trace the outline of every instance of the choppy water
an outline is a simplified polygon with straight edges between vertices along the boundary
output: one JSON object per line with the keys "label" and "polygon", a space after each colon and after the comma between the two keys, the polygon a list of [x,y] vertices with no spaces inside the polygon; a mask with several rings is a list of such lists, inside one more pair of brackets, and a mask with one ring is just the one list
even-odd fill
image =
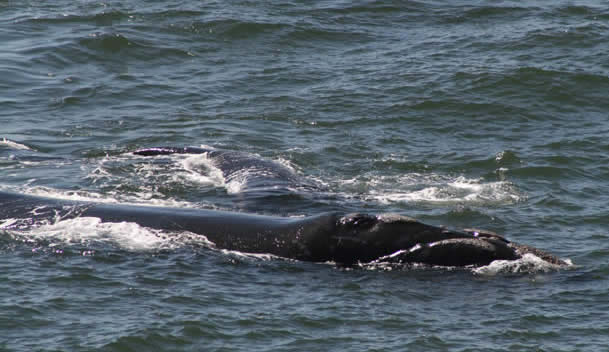
{"label": "choppy water", "polygon": [[[568,270],[548,270],[526,261],[534,270],[489,266],[480,271],[435,269],[386,270],[374,268],[347,270],[328,265],[210,250],[202,240],[179,234],[164,234],[131,224],[102,224],[90,218],[51,225],[26,233],[0,232],[0,351],[62,350],[345,351],[601,351],[609,344],[609,166],[609,99],[609,5],[604,1],[328,1],[306,2],[51,1],[0,1],[0,140],[0,188],[51,196],[301,216],[328,210],[403,213],[431,223],[458,227],[477,226],[505,234],[508,238],[552,251],[576,264]],[[202,160],[190,157],[144,159],[124,154],[142,146],[200,144],[253,153],[293,168],[298,174],[323,186],[324,191],[313,196],[240,192],[238,180],[230,184],[212,173]]]}

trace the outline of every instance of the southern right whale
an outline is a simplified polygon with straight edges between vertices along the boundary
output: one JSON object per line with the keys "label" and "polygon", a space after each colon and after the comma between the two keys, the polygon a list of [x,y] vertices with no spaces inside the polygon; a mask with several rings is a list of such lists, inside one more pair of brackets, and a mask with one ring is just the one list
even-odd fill
{"label": "southern right whale", "polygon": [[204,236],[218,248],[253,253],[266,253],[288,258],[319,262],[332,261],[346,265],[369,262],[381,258],[391,262],[424,264],[448,266],[486,265],[495,260],[517,260],[527,253],[532,253],[553,264],[565,264],[561,259],[535,248],[511,242],[494,233],[478,230],[453,230],[426,224],[405,216],[394,214],[382,214],[378,215],[326,213],[302,218],[289,218],[210,210],[143,206],[70,201],[5,192],[0,192],[0,219],[21,219],[8,226],[4,230],[24,230],[38,223],[47,223],[77,217],[98,217],[104,222],[133,222],[145,227],[174,231],[187,231]]}
{"label": "southern right whale", "polygon": [[[316,262],[332,261],[345,265],[379,260],[403,263],[417,263],[446,266],[486,265],[495,260],[517,260],[529,252],[551,263],[561,265],[566,263],[557,257],[536,248],[512,242],[492,232],[474,229],[456,230],[426,224],[402,215],[392,214],[344,214],[333,212],[300,218],[291,218],[209,210],[71,201],[6,192],[0,192],[0,219],[18,219],[3,229],[19,231],[43,223],[78,217],[98,217],[104,222],[133,222],[145,227],[173,231],[187,231],[204,236],[218,248],[254,253],[268,253],[283,257]],[[205,153],[227,178],[243,169],[262,171],[254,174],[254,184],[276,183],[299,184],[304,181],[288,168],[274,162],[254,157],[246,153],[191,147],[180,148],[163,147],[136,150],[134,154],[144,156],[162,155],[178,153]]]}

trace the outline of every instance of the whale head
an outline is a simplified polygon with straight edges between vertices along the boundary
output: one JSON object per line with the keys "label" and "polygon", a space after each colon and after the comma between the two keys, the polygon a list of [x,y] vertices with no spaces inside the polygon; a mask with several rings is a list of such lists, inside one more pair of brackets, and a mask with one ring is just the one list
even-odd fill
{"label": "whale head", "polygon": [[337,217],[335,230],[332,236],[334,246],[333,250],[338,260],[345,261],[349,258],[357,258],[361,261],[370,261],[397,251],[411,248],[419,244],[426,244],[452,238],[468,238],[473,237],[465,232],[456,232],[444,228],[428,225],[406,216],[391,213],[375,215],[356,213]]}
{"label": "whale head", "polygon": [[[461,231],[452,230],[441,227],[425,224],[413,218],[397,214],[384,214],[374,215],[355,213],[345,215],[338,218],[334,237],[336,245],[334,251],[337,258],[345,261],[349,258],[357,258],[361,261],[369,261],[381,258],[391,258],[391,261],[406,262],[416,262],[434,265],[453,266],[476,265],[485,265],[495,260],[517,260],[527,253],[532,253],[553,264],[560,264],[565,263],[556,257],[533,247],[516,244],[493,232],[476,229],[468,229]],[[400,255],[391,256],[396,253]]]}

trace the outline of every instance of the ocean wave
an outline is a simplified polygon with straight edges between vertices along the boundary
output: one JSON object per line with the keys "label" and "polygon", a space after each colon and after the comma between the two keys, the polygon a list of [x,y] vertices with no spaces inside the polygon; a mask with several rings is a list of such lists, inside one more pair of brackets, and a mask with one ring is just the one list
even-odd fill
{"label": "ocean wave", "polygon": [[605,14],[607,9],[606,8],[591,6],[571,4],[557,6],[551,13],[558,15],[565,16],[581,16],[585,18],[592,19],[596,18],[600,14]]}
{"label": "ocean wave", "polygon": [[9,140],[5,138],[1,138],[3,139],[0,139],[0,146],[5,146],[8,148],[18,150],[35,150],[28,146],[14,141]]}
{"label": "ocean wave", "polygon": [[583,23],[585,24],[547,28],[532,30],[526,33],[525,37],[521,39],[518,43],[514,43],[514,48],[531,48],[550,47],[554,49],[559,47],[576,48],[583,48],[592,47],[597,45],[603,43],[609,28],[607,25],[599,23]]}
{"label": "ocean wave", "polygon": [[378,13],[381,14],[389,14],[404,11],[406,10],[415,11],[424,7],[424,3],[410,0],[408,1],[401,1],[399,4],[389,3],[385,1],[372,0],[370,1],[348,2],[339,2],[322,4],[311,9],[308,11],[321,12],[335,14],[343,14],[345,15],[357,13],[374,14]]}
{"label": "ocean wave", "polygon": [[259,22],[245,21],[233,19],[228,19],[224,20],[218,20],[194,23],[189,26],[197,33],[203,32],[211,35],[223,37],[227,39],[237,39],[251,38],[261,34],[277,32],[287,27],[287,26],[281,23],[265,22]]}
{"label": "ocean wave", "polygon": [[454,24],[464,23],[486,21],[509,21],[516,18],[521,20],[528,15],[534,14],[541,9],[537,7],[507,6],[476,6],[472,7],[453,8],[452,16],[444,16],[440,17],[443,22]]}
{"label": "ocean wave", "polygon": [[[534,62],[528,62],[530,65],[498,71],[472,72],[459,71],[454,74],[454,80],[461,90],[462,98],[457,100],[450,97],[436,97],[413,103],[412,108],[423,111],[434,111],[458,114],[504,116],[510,116],[506,120],[519,119],[523,121],[556,120],[557,114],[550,112],[559,111],[563,113],[576,114],[586,111],[594,112],[609,106],[600,96],[600,92],[609,89],[609,76],[603,71],[596,72],[583,70],[579,63],[555,62],[550,65],[538,65]],[[582,64],[589,58],[582,58]],[[530,112],[532,106],[536,113]]]}
{"label": "ocean wave", "polygon": [[168,43],[148,40],[143,33],[132,31],[128,31],[128,33],[90,33],[87,37],[79,39],[77,42],[79,47],[85,50],[85,52],[91,56],[106,60],[108,59],[108,54],[120,54],[120,59],[123,60],[130,57],[143,61],[160,60],[165,62],[173,58],[187,58],[195,55],[191,51],[176,47]]}
{"label": "ocean wave", "polygon": [[532,165],[512,169],[507,172],[511,177],[525,178],[530,177],[541,178],[545,180],[552,180],[576,178],[584,173],[584,171],[568,167],[550,166],[540,165],[538,166]]}
{"label": "ocean wave", "polygon": [[111,10],[94,13],[82,13],[77,14],[78,10],[70,11],[70,9],[66,9],[66,12],[44,14],[32,16],[24,16],[14,20],[14,24],[49,25],[76,24],[81,24],[94,23],[99,26],[108,26],[117,24],[123,21],[127,21],[133,19],[133,15],[127,12],[118,10]]}

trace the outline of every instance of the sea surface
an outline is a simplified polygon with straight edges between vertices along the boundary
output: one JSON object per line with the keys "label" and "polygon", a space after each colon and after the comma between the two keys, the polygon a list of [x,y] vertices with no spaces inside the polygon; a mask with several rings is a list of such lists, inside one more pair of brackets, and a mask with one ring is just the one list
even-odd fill
{"label": "sea surface", "polygon": [[[185,1],[165,0],[54,1],[0,0],[0,189],[48,197],[232,211],[298,217],[330,211],[404,214],[438,226],[486,228],[515,241],[546,249],[573,264],[563,269],[531,260],[472,268],[337,266],[332,263],[306,263],[268,256],[210,249],[204,239],[147,229],[132,223],[100,223],[95,217],[56,222],[21,232],[5,230],[9,220],[0,218],[0,351],[608,351],[609,341],[609,3],[605,1],[336,1]],[[204,145],[248,153],[283,164],[321,187],[319,192],[246,192],[240,180],[225,180],[198,156],[136,157],[129,153],[141,147]]]}

